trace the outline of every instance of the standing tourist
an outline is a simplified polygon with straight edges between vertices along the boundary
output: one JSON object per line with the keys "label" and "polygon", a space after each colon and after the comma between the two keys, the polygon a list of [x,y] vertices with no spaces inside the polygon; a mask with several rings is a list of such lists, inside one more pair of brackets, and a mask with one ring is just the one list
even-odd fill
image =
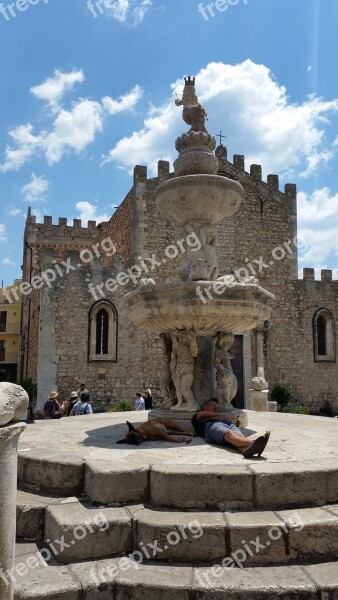
{"label": "standing tourist", "polygon": [[145,405],[145,410],[151,410],[153,407],[153,397],[151,389],[147,389],[144,397]]}
{"label": "standing tourist", "polygon": [[49,396],[47,401],[44,406],[43,410],[43,414],[46,419],[57,419],[61,418],[62,414],[63,407],[57,400],[59,393],[55,391],[52,391]]}
{"label": "standing tourist", "polygon": [[140,393],[136,393],[136,398],[134,402],[134,410],[145,410],[145,402],[143,398]]}
{"label": "standing tourist", "polygon": [[89,394],[89,390],[86,387],[86,385],[83,381],[82,383],[81,381],[80,386],[76,393],[80,397],[83,392]]}
{"label": "standing tourist", "polygon": [[70,395],[69,401],[65,402],[64,405],[64,415],[66,416],[70,416],[71,412],[74,407],[79,401],[80,400],[78,395],[76,391],[72,391]]}

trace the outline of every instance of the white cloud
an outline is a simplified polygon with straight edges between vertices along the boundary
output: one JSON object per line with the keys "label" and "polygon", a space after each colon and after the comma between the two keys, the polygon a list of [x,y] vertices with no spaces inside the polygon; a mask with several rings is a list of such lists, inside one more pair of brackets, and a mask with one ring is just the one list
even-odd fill
{"label": "white cloud", "polygon": [[[209,113],[208,130],[214,134],[221,128],[227,131],[227,137],[234,152],[239,153],[246,151],[246,166],[253,163],[262,164],[266,173],[276,173],[283,174],[286,170],[294,176],[296,171],[307,177],[333,157],[333,150],[326,141],[325,128],[330,125],[328,116],[338,110],[338,99],[326,101],[313,95],[301,104],[292,104],[287,95],[285,87],[276,82],[270,70],[265,66],[247,60],[235,66],[212,62],[199,72],[197,79],[197,92],[200,100]],[[143,128],[126,138],[121,139],[110,152],[106,160],[116,161],[122,168],[132,169],[135,164],[148,164],[154,173],[158,159],[175,159],[174,139],[188,129],[181,119],[182,111],[174,105],[174,93],[182,93],[182,80],[172,83],[173,97],[160,107],[151,107],[145,119]]]}
{"label": "white cloud", "polygon": [[303,192],[298,192],[298,221],[299,225],[298,230],[304,249],[300,254],[299,261],[300,265],[306,267],[314,267],[317,273],[322,268],[326,268],[327,262],[336,263],[334,268],[338,268],[338,248],[337,244],[338,234],[338,193],[332,195],[329,188],[325,187],[314,191],[311,196]]}
{"label": "white cloud", "polygon": [[69,150],[79,153],[95,140],[95,136],[97,132],[102,130],[102,108],[99,102],[87,100],[81,100],[71,111],[61,110],[56,119],[53,126],[53,131],[45,138],[44,148],[46,157],[49,164],[57,162],[62,158],[63,154]]}
{"label": "white cloud", "polygon": [[82,70],[74,71],[68,73],[64,73],[55,69],[54,76],[46,79],[42,84],[31,87],[30,91],[35,96],[40,99],[47,101],[50,106],[53,110],[57,109],[59,103],[62,99],[66,91],[71,90],[76,83],[84,81],[84,75]]}
{"label": "white cloud", "polygon": [[111,215],[103,214],[100,215],[97,211],[97,206],[85,201],[81,201],[76,204],[76,208],[80,213],[78,217],[80,219],[84,222],[91,220],[98,222],[107,221],[111,218]]}
{"label": "white cloud", "polygon": [[11,216],[16,216],[21,215],[23,214],[21,209],[13,207],[11,208],[6,209],[7,214],[9,214]]}
{"label": "white cloud", "polygon": [[36,176],[34,171],[31,176],[31,181],[22,187],[20,191],[24,196],[25,200],[30,202],[41,201],[43,200],[46,193],[48,191],[50,182],[43,176]]}
{"label": "white cloud", "polygon": [[307,69],[307,72],[311,72],[313,67],[311,66],[313,65],[309,65]]}
{"label": "white cloud", "polygon": [[133,26],[136,26],[142,22],[147,12],[152,5],[152,0],[116,0],[115,1],[110,0],[110,7],[105,2],[105,10],[107,15],[112,17],[122,23],[129,24]]}
{"label": "white cloud", "polygon": [[11,170],[17,170],[23,166],[34,154],[41,146],[44,135],[43,131],[39,136],[32,135],[33,127],[29,122],[28,124],[20,126],[9,132],[10,137],[14,140],[14,147],[8,146],[5,151],[5,160],[0,166],[0,170],[5,173]]}
{"label": "white cloud", "polygon": [[7,239],[7,234],[6,227],[5,225],[0,223],[0,242],[6,241]]}
{"label": "white cloud", "polygon": [[137,84],[130,92],[126,94],[121,96],[117,101],[107,96],[102,99],[102,105],[105,110],[111,115],[130,110],[134,108],[138,101],[142,98],[143,92],[142,88]]}
{"label": "white cloud", "polygon": [[2,265],[9,266],[11,266],[16,267],[17,265],[17,263],[16,263],[10,259],[10,257],[6,256],[2,261]]}
{"label": "white cloud", "polygon": [[[73,105],[70,110],[61,109],[56,111],[56,115],[49,131],[44,129],[37,135],[33,135],[33,126],[29,123],[8,132],[13,141],[5,150],[4,162],[0,166],[0,171],[5,172],[21,168],[24,164],[37,155],[43,154],[49,165],[60,161],[64,154],[72,151],[78,154],[84,150],[87,146],[95,141],[96,134],[102,130],[105,115],[112,115],[130,110],[135,106],[142,96],[144,90],[137,84],[133,89],[116,100],[107,96],[102,99],[102,103],[87,99],[81,99]],[[56,97],[56,92],[50,92],[51,103]]]}

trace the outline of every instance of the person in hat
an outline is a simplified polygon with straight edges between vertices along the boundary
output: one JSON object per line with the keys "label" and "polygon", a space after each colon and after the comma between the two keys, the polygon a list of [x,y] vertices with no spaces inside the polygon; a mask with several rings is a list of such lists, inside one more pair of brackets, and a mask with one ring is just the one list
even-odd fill
{"label": "person in hat", "polygon": [[56,391],[52,391],[49,396],[47,401],[44,406],[43,410],[43,414],[46,419],[56,419],[61,418],[62,414],[62,406],[57,399],[60,394]]}
{"label": "person in hat", "polygon": [[80,400],[78,395],[76,391],[72,391],[68,400],[64,403],[63,410],[63,411],[66,416],[70,416],[71,412],[74,407],[79,401]]}
{"label": "person in hat", "polygon": [[93,414],[93,411],[90,402],[89,394],[85,392],[82,392],[80,396],[79,402],[78,402],[74,405],[72,410],[70,414],[72,416],[81,416],[91,414]]}

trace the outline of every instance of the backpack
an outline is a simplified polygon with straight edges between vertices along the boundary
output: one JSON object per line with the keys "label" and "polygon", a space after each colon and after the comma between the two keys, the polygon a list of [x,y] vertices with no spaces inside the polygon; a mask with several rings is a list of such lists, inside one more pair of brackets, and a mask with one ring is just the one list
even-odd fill
{"label": "backpack", "polygon": [[89,403],[86,403],[80,406],[80,412],[77,413],[78,416],[87,415],[85,414],[90,414],[89,405]]}

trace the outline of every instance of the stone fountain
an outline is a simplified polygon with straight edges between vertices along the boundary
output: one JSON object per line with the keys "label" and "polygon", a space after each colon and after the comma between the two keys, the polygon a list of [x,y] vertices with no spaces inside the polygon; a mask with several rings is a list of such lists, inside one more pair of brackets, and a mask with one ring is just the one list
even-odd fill
{"label": "stone fountain", "polygon": [[149,418],[175,412],[175,419],[190,421],[193,412],[199,409],[205,400],[216,397],[223,413],[227,414],[229,419],[243,426],[247,424],[246,412],[233,408],[231,402],[237,393],[237,382],[231,366],[231,350],[235,334],[241,334],[256,327],[270,318],[274,299],[273,295],[258,285],[258,281],[252,277],[240,280],[231,274],[220,277],[217,256],[217,224],[224,219],[231,217],[239,210],[245,191],[238,182],[218,174],[218,159],[213,153],[217,141],[205,128],[206,112],[198,101],[195,89],[195,79],[185,78],[183,98],[175,101],[177,106],[183,105],[183,120],[192,127],[175,141],[179,155],[174,164],[175,177],[159,185],[155,192],[157,205],[163,218],[170,219],[177,227],[177,239],[193,235],[199,242],[196,246],[187,249],[175,279],[170,283],[155,284],[151,281],[126,296],[130,321],[160,335],[163,350],[162,391],[164,402],[160,411],[153,411]]}

